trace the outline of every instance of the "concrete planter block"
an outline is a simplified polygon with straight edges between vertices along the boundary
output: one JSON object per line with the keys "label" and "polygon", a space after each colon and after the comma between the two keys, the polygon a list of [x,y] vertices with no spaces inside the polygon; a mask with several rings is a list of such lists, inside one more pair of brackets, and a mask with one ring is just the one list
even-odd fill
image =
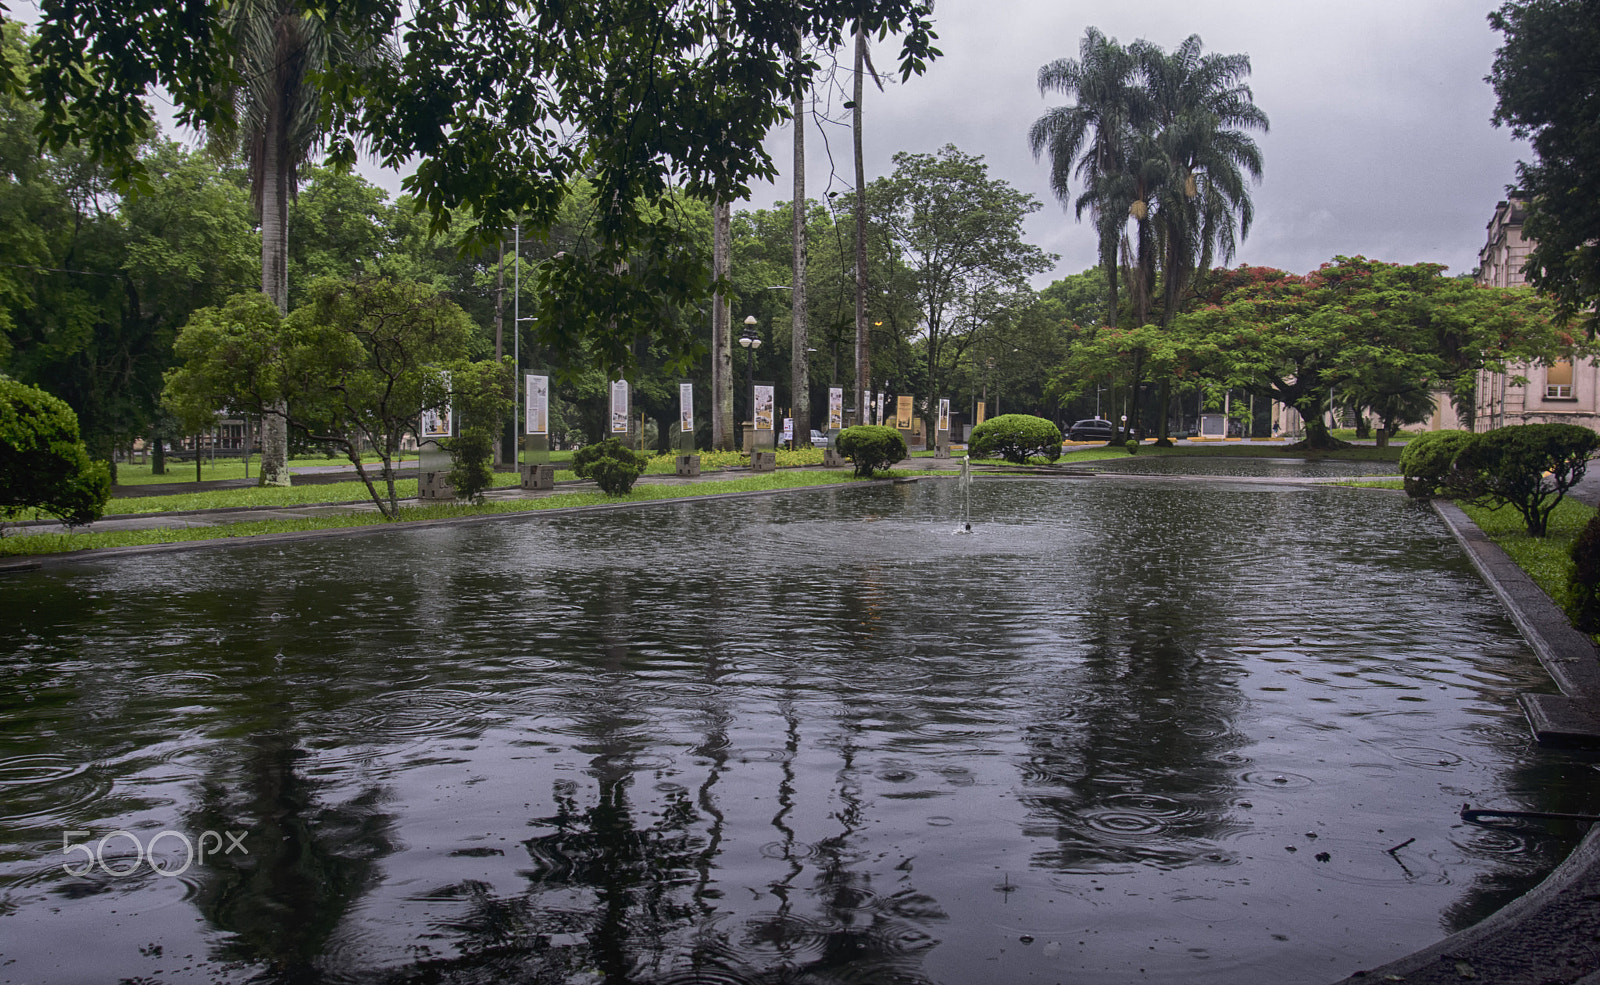
{"label": "concrete planter block", "polygon": [[418,499],[422,501],[452,501],[456,498],[448,477],[448,472],[442,471],[430,471],[420,473],[418,489]]}
{"label": "concrete planter block", "polygon": [[682,477],[696,477],[701,474],[700,455],[678,455],[676,459],[676,475]]}
{"label": "concrete planter block", "polygon": [[554,465],[525,465],[520,467],[521,481],[521,488],[531,490],[553,490],[555,469]]}
{"label": "concrete planter block", "polygon": [[848,460],[839,452],[830,448],[824,450],[823,466],[831,468],[842,467],[848,466]]}
{"label": "concrete planter block", "polygon": [[761,451],[754,451],[751,455],[751,468],[753,472],[771,472],[776,470],[776,457],[775,452]]}

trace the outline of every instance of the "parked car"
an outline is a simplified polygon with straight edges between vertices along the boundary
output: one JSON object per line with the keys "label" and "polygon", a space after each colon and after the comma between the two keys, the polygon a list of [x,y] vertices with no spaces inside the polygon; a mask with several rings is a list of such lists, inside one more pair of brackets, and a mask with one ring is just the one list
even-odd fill
{"label": "parked car", "polygon": [[810,431],[810,442],[813,447],[826,449],[830,447],[830,442],[828,436],[820,431],[814,429]]}
{"label": "parked car", "polygon": [[1069,428],[1066,436],[1067,440],[1076,441],[1101,441],[1110,442],[1115,437],[1115,428],[1111,421],[1100,419],[1085,419],[1077,422]]}

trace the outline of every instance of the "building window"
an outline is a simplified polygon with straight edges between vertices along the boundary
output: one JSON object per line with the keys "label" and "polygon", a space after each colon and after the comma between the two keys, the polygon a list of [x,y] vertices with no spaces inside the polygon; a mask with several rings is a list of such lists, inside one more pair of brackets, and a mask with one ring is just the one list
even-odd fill
{"label": "building window", "polygon": [[1548,368],[1546,376],[1545,398],[1568,399],[1572,398],[1572,364],[1570,360],[1558,360]]}

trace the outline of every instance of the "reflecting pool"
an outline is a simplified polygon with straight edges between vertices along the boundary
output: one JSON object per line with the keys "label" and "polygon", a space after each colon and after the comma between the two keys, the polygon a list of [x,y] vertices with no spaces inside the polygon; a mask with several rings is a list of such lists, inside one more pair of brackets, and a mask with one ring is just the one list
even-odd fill
{"label": "reflecting pool", "polygon": [[1435,515],[1397,495],[1226,479],[1186,483],[1103,476],[1086,480],[986,479],[972,486],[973,537],[952,536],[959,509],[952,480],[743,498],[101,562],[0,581],[0,982],[680,983],[1326,982],[1403,954],[1480,918],[1536,881],[1576,842],[1577,829],[1463,825],[1459,807],[1593,811],[1591,763],[1532,746],[1512,695],[1552,686]]}

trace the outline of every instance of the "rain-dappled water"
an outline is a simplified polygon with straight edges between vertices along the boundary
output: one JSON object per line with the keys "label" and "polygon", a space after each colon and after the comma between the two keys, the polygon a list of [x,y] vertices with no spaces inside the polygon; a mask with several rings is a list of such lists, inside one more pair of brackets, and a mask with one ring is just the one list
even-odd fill
{"label": "rain-dappled water", "polygon": [[956,482],[936,481],[126,559],[0,581],[0,982],[771,982],[1326,982],[1413,950],[1484,915],[1549,871],[1579,831],[1464,826],[1459,806],[1591,811],[1591,765],[1532,745],[1512,695],[1551,685],[1433,513],[1393,495],[1223,480],[1189,484],[1104,478],[1070,480],[980,479],[972,485],[973,536],[955,536]]}

